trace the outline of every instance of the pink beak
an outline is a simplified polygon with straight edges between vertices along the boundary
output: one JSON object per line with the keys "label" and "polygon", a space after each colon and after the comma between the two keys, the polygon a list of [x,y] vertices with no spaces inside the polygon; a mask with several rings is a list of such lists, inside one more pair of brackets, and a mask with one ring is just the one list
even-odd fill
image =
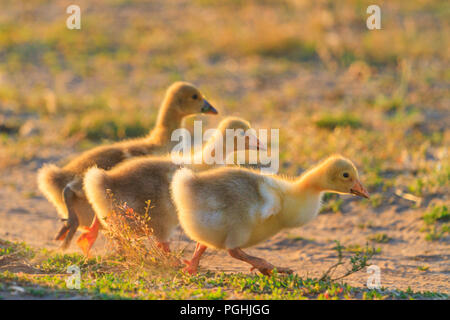
{"label": "pink beak", "polygon": [[364,187],[359,180],[356,180],[355,184],[354,185],[350,190],[350,193],[355,195],[360,196],[365,198],[369,198],[370,196],[368,192]]}

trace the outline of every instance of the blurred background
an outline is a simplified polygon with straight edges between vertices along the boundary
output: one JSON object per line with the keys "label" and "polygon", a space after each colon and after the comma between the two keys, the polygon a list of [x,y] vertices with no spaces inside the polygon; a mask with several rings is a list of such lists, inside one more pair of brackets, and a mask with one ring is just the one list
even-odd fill
{"label": "blurred background", "polygon": [[120,0],[76,1],[81,9],[81,30],[68,30],[66,8],[75,1],[15,1],[2,0],[0,15],[0,104],[1,164],[5,166],[30,161],[45,148],[57,146],[87,148],[106,140],[114,140],[143,135],[151,128],[165,89],[175,80],[185,80],[195,83],[224,115],[233,114],[248,118],[255,127],[281,128],[281,150],[286,169],[317,160],[332,152],[343,152],[359,161],[379,166],[386,160],[417,164],[417,158],[427,161],[427,152],[439,158],[439,147],[448,146],[449,94],[449,5],[447,1],[380,1],[382,30],[368,30],[366,25],[368,1],[353,0],[341,1],[242,1],[236,0],[154,1]]}
{"label": "blurred background", "polygon": [[[68,30],[66,9],[73,1],[2,1],[0,18],[0,167],[27,166],[33,171],[45,162],[69,158],[78,152],[104,142],[144,135],[152,128],[165,89],[175,80],[185,80],[196,84],[223,115],[238,115],[251,121],[255,128],[280,128],[280,154],[283,173],[298,174],[311,164],[331,153],[339,152],[353,159],[365,171],[370,190],[379,190],[399,187],[417,196],[444,193],[449,176],[448,158],[450,109],[449,104],[450,6],[448,1],[378,1],[381,11],[381,30],[368,30],[366,25],[368,1],[356,0],[338,1],[242,1],[236,0],[154,1],[122,0],[76,1],[81,9],[81,30]],[[220,119],[204,118],[213,124]]]}

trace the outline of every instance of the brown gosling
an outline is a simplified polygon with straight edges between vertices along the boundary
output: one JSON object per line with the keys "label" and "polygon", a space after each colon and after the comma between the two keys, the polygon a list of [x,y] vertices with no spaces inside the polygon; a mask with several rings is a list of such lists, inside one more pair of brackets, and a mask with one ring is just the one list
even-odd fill
{"label": "brown gosling", "polygon": [[[178,222],[176,211],[170,195],[170,183],[173,175],[180,166],[174,163],[170,157],[147,157],[128,161],[108,171],[96,167],[89,169],[84,178],[84,188],[88,199],[95,211],[96,217],[92,226],[79,238],[77,242],[87,256],[97,236],[100,223],[103,228],[107,228],[107,219],[110,212],[114,210],[111,195],[120,203],[126,202],[127,206],[132,208],[134,212],[141,214],[145,213],[147,201],[151,200],[150,219],[149,224],[160,247],[169,253],[169,240]],[[210,160],[215,152],[216,140],[222,140],[223,151],[222,155],[225,156],[226,150],[226,130],[231,129],[236,130],[241,129],[240,134],[251,128],[248,122],[238,118],[230,117],[221,121],[215,133],[201,151],[202,164],[186,164],[196,171],[205,170],[214,166]],[[241,148],[256,150],[260,147],[265,148],[254,135],[247,135],[245,142],[241,147],[237,142],[238,136],[234,135],[234,148],[231,152],[237,151]]]}
{"label": "brown gosling", "polygon": [[[263,274],[269,275],[275,267],[265,260],[246,254],[242,249],[255,245],[269,238],[284,229],[302,226],[315,218],[319,211],[323,192],[332,192],[344,194],[352,194],[368,198],[369,194],[360,182],[357,170],[351,161],[340,156],[332,156],[295,180],[287,180],[278,176],[263,175],[255,171],[239,168],[221,168],[199,173],[184,168],[177,171],[172,179],[172,198],[177,207],[180,224],[188,236],[197,242],[197,247],[185,270],[190,273],[196,273],[200,258],[207,247],[225,250],[234,258],[247,262]],[[278,267],[278,272],[292,273],[290,269]]]}
{"label": "brown gosling", "polygon": [[82,154],[61,168],[54,165],[46,165],[38,172],[38,186],[45,196],[56,208],[65,223],[56,236],[55,240],[63,240],[62,248],[65,249],[69,246],[72,239],[79,226],[83,227],[90,226],[93,220],[94,213],[83,191],[83,176],[88,169],[94,166],[108,170],[124,160],[134,157],[146,155],[161,154],[167,153],[173,146],[171,139],[171,132],[180,127],[184,117],[197,113],[206,113],[217,114],[216,110],[212,107],[195,86],[186,82],[175,82],[168,89],[159,111],[156,125],[147,136],[140,138],[127,140],[109,145],[97,147]]}

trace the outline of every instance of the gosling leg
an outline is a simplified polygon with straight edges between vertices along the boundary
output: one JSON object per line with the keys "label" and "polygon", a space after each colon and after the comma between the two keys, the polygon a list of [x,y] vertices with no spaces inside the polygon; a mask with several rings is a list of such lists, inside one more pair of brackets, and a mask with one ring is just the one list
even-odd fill
{"label": "gosling leg", "polygon": [[232,257],[248,263],[253,266],[252,270],[256,269],[265,275],[270,275],[275,267],[279,273],[287,273],[289,274],[293,272],[291,269],[280,267],[276,267],[270,263],[263,259],[249,255],[239,248],[237,248],[228,250],[228,252]]}
{"label": "gosling leg", "polygon": [[196,274],[201,257],[207,248],[206,246],[202,245],[199,243],[197,243],[193,256],[191,260],[185,260],[186,267],[182,270],[190,274]]}
{"label": "gosling leg", "polygon": [[73,208],[73,203],[77,196],[76,192],[72,189],[70,185],[67,185],[63,191],[63,199],[67,209],[68,214],[68,218],[64,225],[58,233],[55,238],[58,240],[64,240],[61,247],[63,250],[68,248],[73,237],[79,226],[79,221],[77,216]]}
{"label": "gosling leg", "polygon": [[89,252],[97,238],[100,226],[100,222],[96,215],[90,227],[84,229],[84,230],[82,234],[78,239],[77,241],[77,245],[81,248],[86,257],[89,257]]}

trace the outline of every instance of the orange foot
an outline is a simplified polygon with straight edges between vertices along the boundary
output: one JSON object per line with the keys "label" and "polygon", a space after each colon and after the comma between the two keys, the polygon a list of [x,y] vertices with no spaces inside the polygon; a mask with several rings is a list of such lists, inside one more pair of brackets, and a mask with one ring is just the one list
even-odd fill
{"label": "orange foot", "polygon": [[195,275],[197,272],[198,263],[194,263],[191,261],[187,260],[183,260],[183,262],[187,265],[183,268],[183,272],[185,272],[191,275]]}
{"label": "orange foot", "polygon": [[288,268],[282,267],[275,267],[269,263],[265,264],[263,264],[250,268],[250,271],[254,271],[256,269],[262,273],[263,275],[267,275],[268,276],[272,275],[273,270],[276,269],[278,273],[288,274],[292,274],[293,272],[293,270]]}
{"label": "orange foot", "polygon": [[98,235],[98,233],[100,225],[99,221],[96,217],[90,227],[88,227],[84,228],[82,235],[78,238],[77,243],[77,244],[81,249],[87,258],[88,256],[89,258],[89,253]]}
{"label": "orange foot", "polygon": [[186,265],[186,267],[182,270],[192,275],[197,273],[197,269],[202,255],[205,251],[207,248],[206,246],[199,243],[197,243],[193,256],[191,260],[183,260]]}

